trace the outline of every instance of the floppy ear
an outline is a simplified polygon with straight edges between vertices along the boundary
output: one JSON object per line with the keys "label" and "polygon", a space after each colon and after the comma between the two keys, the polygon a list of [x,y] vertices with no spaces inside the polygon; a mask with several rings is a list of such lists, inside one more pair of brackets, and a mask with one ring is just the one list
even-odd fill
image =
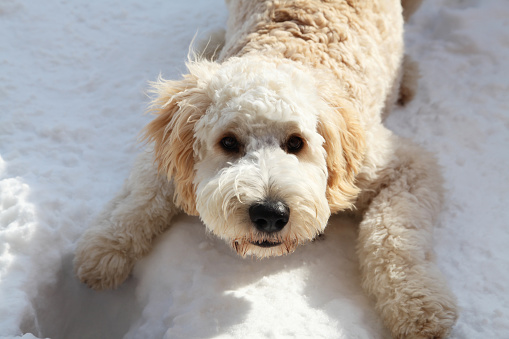
{"label": "floppy ear", "polygon": [[326,160],[328,172],[327,197],[332,214],[333,213],[353,207],[353,204],[360,190],[356,185],[356,176],[361,166],[365,150],[365,141],[364,132],[350,103],[345,100],[340,100],[336,99],[332,108],[326,112],[322,112],[319,117],[317,130],[325,140],[324,147],[327,154]]}
{"label": "floppy ear", "polygon": [[194,168],[195,164],[193,146],[195,141],[194,130],[195,124],[205,113],[212,100],[206,93],[206,84],[215,65],[210,62],[201,62],[187,64],[190,71],[181,81],[169,81],[161,79],[154,83],[151,91],[157,95],[150,106],[150,110],[157,117],[144,128],[142,139],[153,144],[154,156],[160,173],[167,176],[169,180],[173,180],[175,187],[175,194],[174,198],[175,204],[181,208],[189,215],[198,215],[195,199],[195,188],[193,182],[195,175]]}

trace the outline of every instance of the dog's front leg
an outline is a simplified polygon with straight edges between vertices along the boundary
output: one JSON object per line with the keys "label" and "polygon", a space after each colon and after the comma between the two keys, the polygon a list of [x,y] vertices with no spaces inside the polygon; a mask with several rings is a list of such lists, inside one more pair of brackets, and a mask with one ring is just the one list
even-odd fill
{"label": "dog's front leg", "polygon": [[173,184],[158,174],[153,162],[152,155],[146,152],[139,156],[129,177],[124,184],[123,188],[113,200],[109,202],[91,227],[83,235],[78,243],[74,262],[76,273],[80,280],[95,289],[114,288],[123,282],[129,274],[136,260],[140,258],[150,250],[153,238],[162,232],[168,227],[173,216],[179,212],[173,201]]}
{"label": "dog's front leg", "polygon": [[363,287],[376,299],[376,306],[386,324],[396,338],[442,338],[447,336],[457,317],[456,302],[433,261],[432,246],[432,230],[435,219],[439,212],[441,203],[441,178],[434,159],[421,149],[397,138],[393,143],[396,149],[393,159],[379,172],[376,185],[370,188],[375,193],[366,209],[359,230],[358,252],[362,271]]}

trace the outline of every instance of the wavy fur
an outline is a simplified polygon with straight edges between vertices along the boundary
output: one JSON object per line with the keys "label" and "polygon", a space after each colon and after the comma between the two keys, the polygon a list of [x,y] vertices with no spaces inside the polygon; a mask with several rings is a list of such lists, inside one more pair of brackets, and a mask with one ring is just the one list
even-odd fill
{"label": "wavy fur", "polygon": [[[246,0],[227,0],[230,16],[224,41],[214,38],[221,50],[209,45],[202,55],[212,55],[216,61],[196,60],[188,62],[188,74],[178,81],[159,80],[153,84],[154,100],[150,109],[156,118],[143,130],[143,139],[149,144],[148,152],[141,155],[119,195],[112,201],[78,243],[75,264],[78,277],[94,289],[116,287],[127,277],[135,261],[148,252],[154,238],[167,227],[177,212],[199,215],[208,230],[222,239],[241,256],[252,255],[260,258],[291,253],[302,243],[312,240],[325,229],[330,214],[345,211],[356,213],[361,220],[357,247],[364,289],[372,296],[384,322],[395,338],[442,338],[447,336],[457,317],[456,302],[436,267],[432,253],[432,230],[441,202],[441,178],[434,158],[411,142],[397,137],[381,123],[397,100],[403,103],[414,96],[418,71],[415,63],[403,55],[403,24],[420,4],[420,0]],[[273,200],[287,207],[284,227],[271,232],[251,216],[250,208]]]}

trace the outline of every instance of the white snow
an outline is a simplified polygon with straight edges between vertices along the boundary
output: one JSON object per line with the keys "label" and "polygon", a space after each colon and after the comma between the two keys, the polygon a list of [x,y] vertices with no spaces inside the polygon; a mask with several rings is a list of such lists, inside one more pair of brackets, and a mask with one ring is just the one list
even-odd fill
{"label": "white snow", "polygon": [[[145,116],[147,82],[161,74],[168,79],[180,76],[193,35],[206,36],[206,32],[223,27],[227,14],[222,0],[137,0],[72,1],[0,0],[0,338],[150,338],[384,338],[388,336],[370,300],[361,291],[355,251],[355,224],[334,216],[323,239],[302,247],[290,256],[259,261],[237,257],[223,242],[206,234],[198,219],[182,215],[168,232],[158,239],[152,253],[136,265],[133,276],[119,290],[95,292],[80,284],[73,275],[71,264],[75,242],[91,220],[120,187],[140,147],[136,135],[151,117]],[[458,298],[462,311],[451,338],[509,338],[509,2],[500,0],[427,0],[407,26],[407,51],[419,62],[422,75],[417,98],[406,107],[395,110],[387,123],[396,133],[412,138],[437,154],[442,166],[448,191],[441,220],[435,231],[437,261]]]}

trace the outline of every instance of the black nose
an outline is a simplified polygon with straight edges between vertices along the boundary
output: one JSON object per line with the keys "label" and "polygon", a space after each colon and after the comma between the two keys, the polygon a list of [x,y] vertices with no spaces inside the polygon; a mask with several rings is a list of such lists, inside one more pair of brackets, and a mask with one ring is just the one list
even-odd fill
{"label": "black nose", "polygon": [[251,220],[257,229],[262,232],[271,233],[280,231],[288,223],[290,212],[290,210],[287,205],[280,201],[265,201],[265,202],[254,204],[249,209],[249,215]]}

